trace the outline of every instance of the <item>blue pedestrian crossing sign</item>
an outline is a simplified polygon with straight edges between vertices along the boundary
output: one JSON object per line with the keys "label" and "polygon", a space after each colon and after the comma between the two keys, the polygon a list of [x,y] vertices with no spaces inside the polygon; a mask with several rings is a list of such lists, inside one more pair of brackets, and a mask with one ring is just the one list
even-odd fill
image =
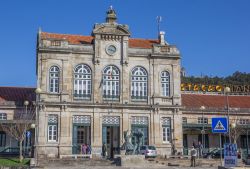
{"label": "blue pedestrian crossing sign", "polygon": [[227,133],[228,131],[228,121],[226,117],[215,117],[213,118],[212,119],[212,133]]}

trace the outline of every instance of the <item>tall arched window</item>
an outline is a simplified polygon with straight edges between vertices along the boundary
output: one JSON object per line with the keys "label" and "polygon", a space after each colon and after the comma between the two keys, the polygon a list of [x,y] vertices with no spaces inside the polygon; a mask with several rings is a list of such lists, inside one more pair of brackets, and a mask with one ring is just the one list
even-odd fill
{"label": "tall arched window", "polygon": [[59,79],[60,71],[58,67],[57,66],[53,66],[50,68],[49,75],[49,91],[52,93],[58,93],[59,91]]}
{"label": "tall arched window", "polygon": [[113,100],[119,100],[120,94],[120,74],[119,69],[115,66],[110,65],[110,66],[105,67],[103,71],[103,97],[104,99]]}
{"label": "tall arched window", "polygon": [[79,64],[81,65],[77,65],[74,71],[74,98],[79,99],[91,99],[91,85],[92,85],[91,81],[92,79],[91,70],[89,66],[84,64]]}
{"label": "tall arched window", "polygon": [[134,100],[139,100],[146,101],[147,99],[147,91],[148,75],[146,70],[142,67],[136,67],[132,70],[131,89],[131,99]]}
{"label": "tall arched window", "polygon": [[162,95],[165,96],[170,96],[170,77],[169,72],[165,71],[164,70],[161,74],[161,78],[162,90]]}

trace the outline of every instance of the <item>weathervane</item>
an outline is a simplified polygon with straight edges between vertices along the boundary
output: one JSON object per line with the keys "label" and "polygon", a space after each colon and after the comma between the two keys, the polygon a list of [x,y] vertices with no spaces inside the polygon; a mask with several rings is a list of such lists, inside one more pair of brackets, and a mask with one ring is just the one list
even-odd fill
{"label": "weathervane", "polygon": [[158,16],[156,17],[158,29],[158,36],[160,32],[160,22],[162,21],[162,17],[160,16]]}

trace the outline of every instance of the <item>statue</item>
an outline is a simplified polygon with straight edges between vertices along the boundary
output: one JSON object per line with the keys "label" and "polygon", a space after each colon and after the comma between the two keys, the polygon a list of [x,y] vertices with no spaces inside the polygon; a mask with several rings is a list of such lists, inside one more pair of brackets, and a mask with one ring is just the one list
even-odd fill
{"label": "statue", "polygon": [[[137,129],[137,130],[130,134],[128,130],[126,131],[124,131],[124,139],[125,141],[122,146],[121,149],[126,150],[125,155],[138,154],[140,153],[140,149],[143,143],[143,137],[144,135],[142,131],[140,130],[142,129]],[[132,135],[135,139],[135,144],[134,146],[131,142],[131,139]]]}
{"label": "statue", "polygon": [[133,136],[135,136],[135,144],[133,152],[133,154],[139,154],[140,153],[140,149],[143,143],[143,138],[144,134],[141,129],[138,129],[137,131],[133,133]]}
{"label": "statue", "polygon": [[128,133],[130,132],[127,130],[128,131],[124,131],[124,137],[125,141],[123,145],[122,144],[122,149],[126,150],[125,155],[127,155],[132,154],[132,153],[134,149],[134,147],[132,143],[131,144],[131,139],[132,135]]}

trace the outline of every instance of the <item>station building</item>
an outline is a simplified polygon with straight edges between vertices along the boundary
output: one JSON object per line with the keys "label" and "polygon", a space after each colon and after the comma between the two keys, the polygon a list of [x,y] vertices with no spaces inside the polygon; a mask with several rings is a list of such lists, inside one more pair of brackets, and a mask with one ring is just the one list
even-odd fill
{"label": "station building", "polygon": [[171,140],[175,140],[174,144],[178,151],[182,151],[181,101],[180,84],[180,53],[176,46],[168,44],[165,40],[164,36],[164,32],[160,32],[159,39],[139,39],[130,37],[130,31],[128,25],[118,24],[116,13],[113,9],[108,9],[105,23],[95,24],[91,36],[50,33],[39,30],[37,44],[37,86],[43,91],[39,96],[39,104],[43,107],[39,111],[38,143],[37,148],[39,157],[47,156],[56,157],[63,155],[79,153],[81,144],[87,144],[91,145],[93,154],[100,155],[103,143],[107,144],[109,157],[120,152],[119,148],[124,141],[123,132],[127,130],[131,132],[141,129],[144,134],[144,139],[143,144],[155,145],[160,153],[166,153],[170,154],[173,146]]}

